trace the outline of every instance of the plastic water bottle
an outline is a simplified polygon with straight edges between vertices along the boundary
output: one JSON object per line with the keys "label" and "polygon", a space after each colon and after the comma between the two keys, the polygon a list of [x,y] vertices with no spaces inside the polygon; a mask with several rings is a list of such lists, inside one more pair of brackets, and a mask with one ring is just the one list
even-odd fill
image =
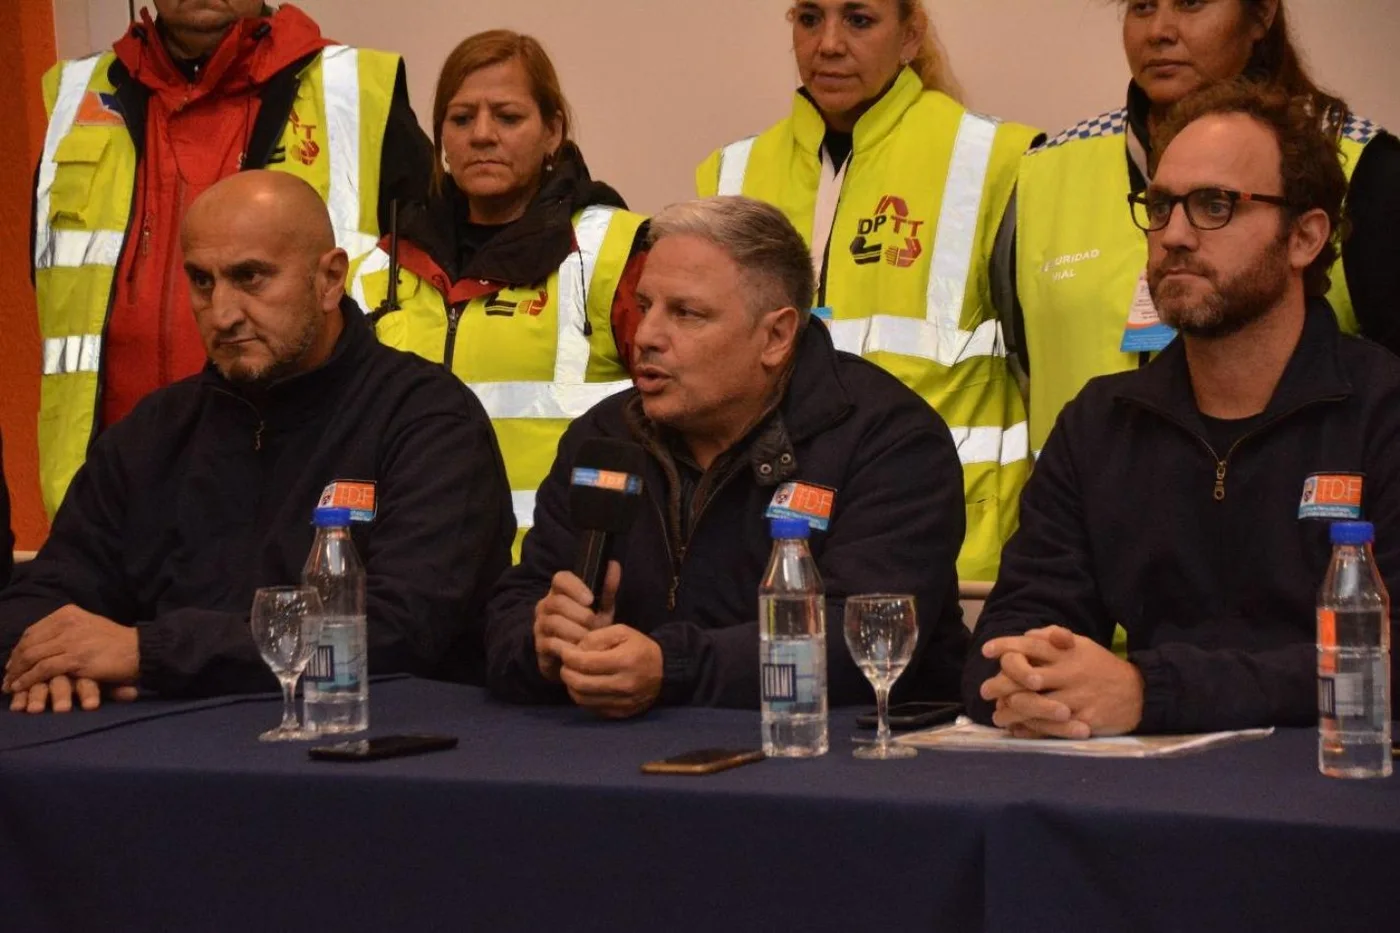
{"label": "plastic water bottle", "polygon": [[825,602],[823,585],[807,544],[809,525],[804,519],[779,519],[771,521],[772,555],[759,589],[759,612],[762,742],[765,755],[779,757],[808,757],[821,755],[829,751],[825,633]]}
{"label": "plastic water bottle", "polygon": [[350,513],[349,509],[322,507],[315,510],[316,537],[303,571],[303,582],[318,589],[325,614],[319,647],[304,676],[304,708],[307,727],[325,733],[351,733],[365,730],[369,726],[367,632],[365,601],[365,572],[350,535]]}
{"label": "plastic water bottle", "polygon": [[1392,772],[1389,644],[1390,632],[1390,599],[1378,572],[1372,551],[1374,528],[1369,522],[1338,522],[1331,525],[1332,558],[1319,596],[1317,614],[1318,631],[1319,769],[1331,777],[1362,778],[1389,776]]}

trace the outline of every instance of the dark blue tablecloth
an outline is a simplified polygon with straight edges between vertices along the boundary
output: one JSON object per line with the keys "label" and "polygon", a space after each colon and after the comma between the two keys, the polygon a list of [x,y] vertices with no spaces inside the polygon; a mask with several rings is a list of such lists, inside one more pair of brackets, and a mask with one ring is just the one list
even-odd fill
{"label": "dark blue tablecloth", "polygon": [[1394,929],[1389,885],[1400,875],[1400,782],[1338,782],[1316,774],[1314,733],[1304,730],[1179,760],[1103,761],[930,752],[902,762],[857,762],[848,755],[851,711],[833,712],[833,753],[815,762],[770,761],[703,778],[642,776],[640,763],[698,747],[756,745],[756,714],[667,709],[630,723],[600,723],[574,710],[502,708],[473,689],[408,679],[373,687],[373,732],[434,731],[460,736],[455,751],[367,764],[311,763],[302,745],[261,745],[254,737],[278,718],[276,700],[209,705],[149,704],[144,712],[167,714],[128,722],[141,705],[83,714],[105,730],[72,736],[52,718],[0,717],[0,749],[68,736],[66,740],[0,753],[0,918],[10,930],[477,930],[487,931],[768,930],[978,930],[1001,931]]}

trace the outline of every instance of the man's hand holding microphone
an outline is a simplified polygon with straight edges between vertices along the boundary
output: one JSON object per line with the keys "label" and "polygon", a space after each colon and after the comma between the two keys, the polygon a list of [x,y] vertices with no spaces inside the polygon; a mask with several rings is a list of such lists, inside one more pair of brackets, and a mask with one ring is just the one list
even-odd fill
{"label": "man's hand holding microphone", "polygon": [[641,632],[615,620],[615,603],[623,571],[618,561],[608,560],[615,538],[630,527],[642,505],[642,477],[646,455],[635,444],[594,438],[583,444],[575,461],[570,492],[570,514],[581,540],[575,570],[555,573],[549,593],[536,604],[533,630],[538,668],[546,679],[564,684],[575,703],[608,718],[625,718],[644,712],[655,703],[662,685],[663,658],[659,644]]}

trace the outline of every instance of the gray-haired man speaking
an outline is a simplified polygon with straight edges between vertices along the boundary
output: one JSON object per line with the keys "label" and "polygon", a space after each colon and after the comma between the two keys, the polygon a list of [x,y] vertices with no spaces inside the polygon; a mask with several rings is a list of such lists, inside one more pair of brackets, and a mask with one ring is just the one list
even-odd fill
{"label": "gray-haired man speaking", "polygon": [[[825,327],[810,317],[814,280],[807,246],[781,213],[757,201],[727,196],[673,205],[650,221],[650,255],[637,290],[642,313],[632,359],[636,387],[604,401],[570,427],[537,500],[536,524],[525,540],[521,563],[504,577],[488,610],[488,683],[501,697],[520,702],[574,702],[611,718],[635,715],[658,703],[757,707],[759,700],[757,589],[771,550],[767,517],[778,506],[809,519],[812,550],[826,587],[829,629],[838,631],[845,596],[875,591],[915,593],[921,622],[920,646],[901,686],[905,694],[953,697],[967,639],[958,608],[955,564],[965,527],[960,466],[948,428],[920,398],[876,366],[834,349]],[[645,449],[644,504],[596,598],[571,571],[579,539],[567,510],[570,471],[582,443],[594,437],[633,441]],[[828,637],[829,697],[833,704],[868,701],[871,692],[840,639]]]}

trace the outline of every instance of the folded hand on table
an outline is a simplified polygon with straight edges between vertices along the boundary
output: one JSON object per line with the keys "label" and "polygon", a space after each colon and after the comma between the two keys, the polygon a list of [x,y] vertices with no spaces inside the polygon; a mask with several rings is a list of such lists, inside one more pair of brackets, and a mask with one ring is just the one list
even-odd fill
{"label": "folded hand on table", "polygon": [[29,627],[14,648],[6,664],[0,690],[12,694],[11,709],[41,712],[49,705],[57,712],[70,711],[75,694],[82,709],[95,709],[101,702],[100,684],[116,688],[108,694],[116,700],[135,699],[135,682],[139,675],[139,652],[137,631],[69,603]]}
{"label": "folded hand on table", "polygon": [[1020,738],[1087,738],[1093,735],[1120,735],[1134,731],[1142,717],[1144,681],[1137,667],[1092,640],[1055,625],[1019,635],[993,639],[982,647],[984,657],[1000,660],[1000,672],[983,683],[980,696],[996,703],[992,722]]}

